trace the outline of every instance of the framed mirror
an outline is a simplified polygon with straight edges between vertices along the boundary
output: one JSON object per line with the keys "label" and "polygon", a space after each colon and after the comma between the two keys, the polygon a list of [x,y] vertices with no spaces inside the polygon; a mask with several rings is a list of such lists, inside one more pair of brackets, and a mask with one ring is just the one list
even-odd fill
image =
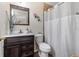
{"label": "framed mirror", "polygon": [[15,5],[10,4],[10,23],[13,25],[29,25],[29,8],[27,8]]}

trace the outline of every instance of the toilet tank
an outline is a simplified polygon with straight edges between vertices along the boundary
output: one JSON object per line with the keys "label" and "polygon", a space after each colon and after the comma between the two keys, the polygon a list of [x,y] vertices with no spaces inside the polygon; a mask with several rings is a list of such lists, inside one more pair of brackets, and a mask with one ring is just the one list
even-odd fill
{"label": "toilet tank", "polygon": [[38,44],[43,42],[43,34],[36,34],[35,37],[35,39],[37,43]]}

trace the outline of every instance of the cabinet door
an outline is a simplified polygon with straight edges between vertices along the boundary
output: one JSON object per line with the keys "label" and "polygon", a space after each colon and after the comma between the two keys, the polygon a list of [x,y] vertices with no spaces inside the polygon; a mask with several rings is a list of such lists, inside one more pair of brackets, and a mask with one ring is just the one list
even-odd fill
{"label": "cabinet door", "polygon": [[20,53],[19,50],[19,46],[11,46],[9,47],[5,47],[5,48],[4,52],[5,50],[4,55],[6,57],[18,57]]}
{"label": "cabinet door", "polygon": [[26,44],[26,45],[21,46],[21,56],[24,57],[24,56],[29,57],[29,56],[33,57],[34,51],[34,45],[30,44]]}

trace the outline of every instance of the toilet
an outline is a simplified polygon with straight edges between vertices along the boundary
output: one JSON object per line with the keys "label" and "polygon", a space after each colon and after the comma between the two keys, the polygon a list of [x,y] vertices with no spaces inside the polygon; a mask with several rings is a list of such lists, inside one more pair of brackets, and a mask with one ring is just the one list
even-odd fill
{"label": "toilet", "polygon": [[43,42],[43,34],[37,34],[36,36],[35,34],[37,44],[38,44],[39,49],[38,53],[40,57],[48,57],[48,54],[51,50],[51,48],[47,43]]}

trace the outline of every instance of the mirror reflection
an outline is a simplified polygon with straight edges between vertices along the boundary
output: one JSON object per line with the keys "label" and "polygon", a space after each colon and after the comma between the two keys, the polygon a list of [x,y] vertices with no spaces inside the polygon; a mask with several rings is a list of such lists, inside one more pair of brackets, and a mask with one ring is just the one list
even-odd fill
{"label": "mirror reflection", "polygon": [[29,25],[29,8],[21,7],[22,6],[11,5],[11,23],[13,23],[15,25]]}

